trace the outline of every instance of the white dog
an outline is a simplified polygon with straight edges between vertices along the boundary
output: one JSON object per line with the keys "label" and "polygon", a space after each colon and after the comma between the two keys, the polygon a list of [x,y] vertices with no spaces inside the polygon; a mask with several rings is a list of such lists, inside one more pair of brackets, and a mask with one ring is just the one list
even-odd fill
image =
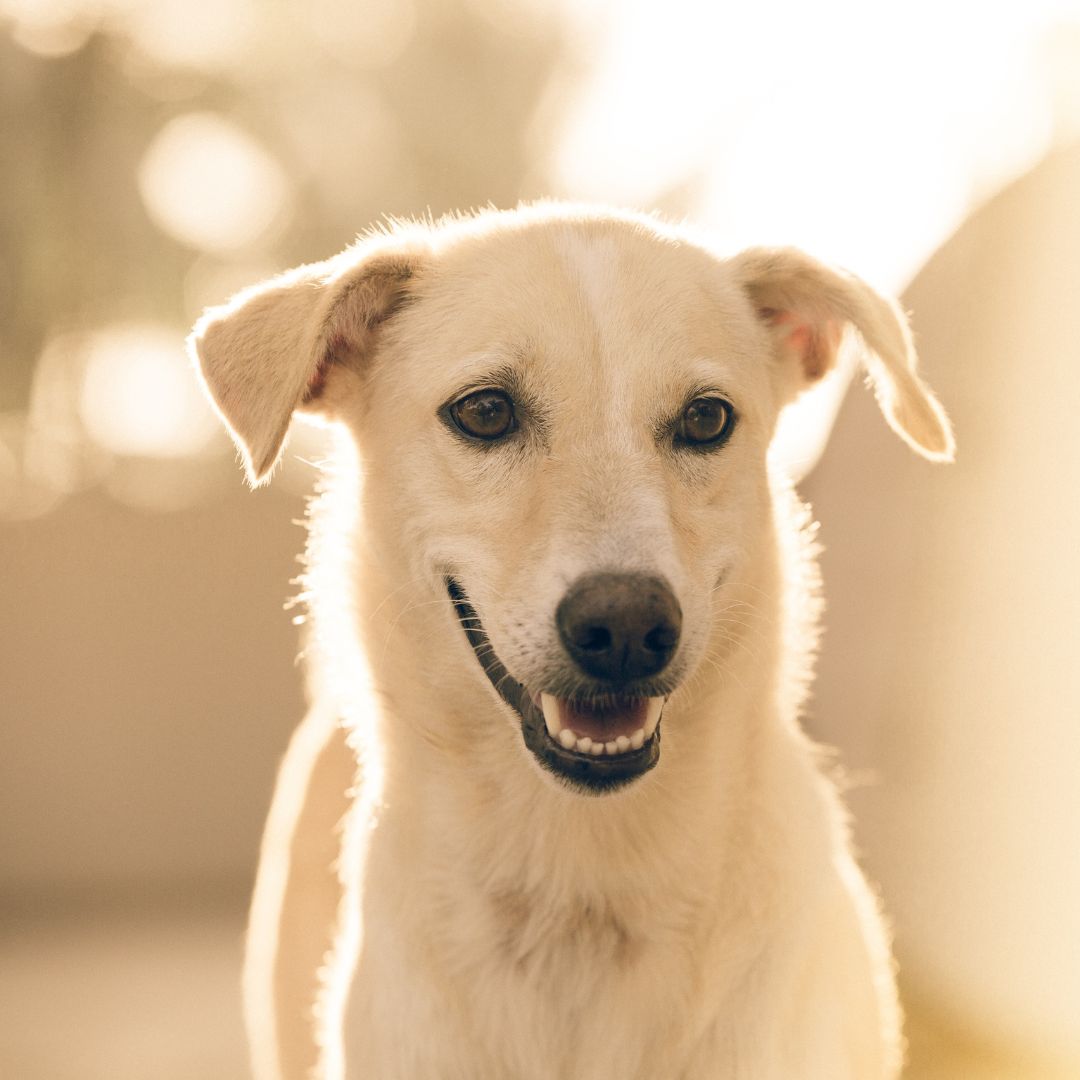
{"label": "white dog", "polygon": [[846,328],[862,338],[870,380],[889,425],[924,457],[950,459],[953,440],[942,409],[917,376],[910,336],[899,310],[860,281],[791,250],[753,250],[721,260],[683,231],[627,214],[546,205],[425,225],[396,225],[324,263],[298,268],[206,313],[191,339],[209,393],[240,447],[253,484],[269,477],[295,411],[334,420],[344,434],[312,516],[306,580],[315,707],[288,749],[266,832],[248,942],[245,1002],[257,1076],[389,1080],[875,1080],[897,1076],[902,1052],[891,959],[878,908],[851,856],[842,805],[797,722],[809,675],[818,600],[806,513],[767,462],[780,409],[832,367]]}

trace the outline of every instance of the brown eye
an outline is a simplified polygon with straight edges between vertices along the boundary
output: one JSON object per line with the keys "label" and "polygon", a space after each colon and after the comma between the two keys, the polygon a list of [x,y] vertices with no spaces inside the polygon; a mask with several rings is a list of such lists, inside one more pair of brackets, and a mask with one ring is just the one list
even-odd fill
{"label": "brown eye", "polygon": [[733,428],[734,412],[729,402],[717,397],[700,397],[694,399],[685,409],[680,419],[677,434],[678,440],[684,444],[695,447],[707,447],[719,444],[727,438]]}
{"label": "brown eye", "polygon": [[465,434],[473,438],[488,441],[498,439],[515,430],[517,426],[513,401],[504,391],[490,389],[473,392],[453,403],[448,410],[453,423]]}

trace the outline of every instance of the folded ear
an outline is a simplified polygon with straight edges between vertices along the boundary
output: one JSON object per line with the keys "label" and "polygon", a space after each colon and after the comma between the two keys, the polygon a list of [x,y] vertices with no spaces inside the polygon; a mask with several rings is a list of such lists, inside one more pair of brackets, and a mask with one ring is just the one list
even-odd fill
{"label": "folded ear", "polygon": [[375,344],[376,330],[407,298],[409,283],[421,263],[421,252],[415,248],[391,248],[376,242],[358,245],[325,262],[300,267],[244,291],[224,305],[206,310],[188,338],[188,348],[212,401],[242,453],[249,482],[255,487],[266,480],[279,457],[294,410],[331,413],[335,402],[348,389],[342,384],[355,379]]}
{"label": "folded ear", "polygon": [[947,461],[954,457],[954,440],[947,416],[935,396],[916,374],[916,356],[907,322],[897,305],[854,276],[823,265],[797,250],[756,248],[744,252],[732,260],[741,285],[772,334],[784,384],[785,399],[789,399],[833,369],[846,330],[854,328],[865,346],[863,360],[880,408],[890,426],[913,449],[928,459]]}

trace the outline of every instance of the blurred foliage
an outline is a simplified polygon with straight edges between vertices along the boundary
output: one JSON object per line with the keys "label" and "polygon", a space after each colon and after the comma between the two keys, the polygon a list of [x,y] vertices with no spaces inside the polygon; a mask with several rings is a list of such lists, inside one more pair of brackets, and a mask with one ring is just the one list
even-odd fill
{"label": "blurred foliage", "polygon": [[[557,65],[569,62],[567,33],[558,19],[535,5],[325,0],[310,5],[242,4],[235,0],[189,0],[183,18],[193,40],[169,36],[178,5],[146,2],[112,6],[59,5],[42,28],[42,10],[9,2],[0,5],[0,173],[5,197],[0,208],[0,414],[26,408],[35,362],[46,340],[56,334],[128,319],[185,328],[204,303],[223,300],[232,290],[264,273],[331,254],[379,216],[424,214],[492,203],[503,205],[542,194],[542,180],[529,171],[535,110]],[[262,147],[288,178],[289,198],[274,227],[238,251],[201,251],[157,227],[140,192],[139,169],[157,133],[172,119],[190,113],[219,113]],[[205,19],[218,34],[197,35]],[[221,23],[219,8],[236,18]]]}

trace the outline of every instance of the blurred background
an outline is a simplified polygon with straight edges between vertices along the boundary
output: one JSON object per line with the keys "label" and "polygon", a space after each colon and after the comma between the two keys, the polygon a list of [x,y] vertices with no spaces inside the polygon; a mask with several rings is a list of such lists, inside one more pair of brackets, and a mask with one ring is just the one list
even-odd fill
{"label": "blurred background", "polygon": [[304,708],[290,598],[318,439],[298,430],[274,486],[251,493],[186,364],[182,338],[203,307],[272,272],[334,253],[383,215],[422,215],[551,195],[636,206],[698,221],[720,247],[791,242],[854,270],[911,308],[924,370],[953,415],[960,449],[956,466],[934,468],[911,457],[877,418],[870,396],[840,377],[784,420],[783,451],[823,524],[829,626],[808,728],[843,753],[860,850],[893,918],[911,1029],[911,1080],[1080,1077],[1080,498],[1080,443],[1071,424],[1080,398],[1080,11],[1077,0],[987,4],[842,0],[762,5],[551,0],[0,0],[0,1076],[14,1080],[223,1080],[245,1074],[237,985],[243,918],[276,763]]}

